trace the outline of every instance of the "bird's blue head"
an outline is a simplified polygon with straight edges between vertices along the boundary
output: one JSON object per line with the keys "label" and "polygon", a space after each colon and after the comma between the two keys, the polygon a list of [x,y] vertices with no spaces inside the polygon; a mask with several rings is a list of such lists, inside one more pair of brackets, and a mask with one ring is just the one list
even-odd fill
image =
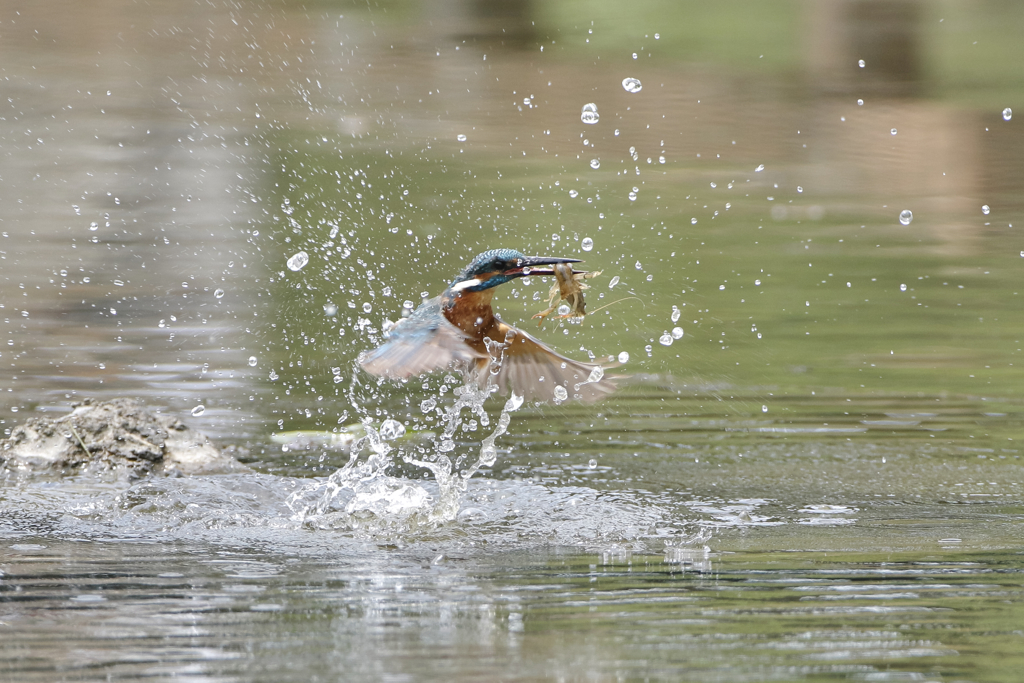
{"label": "bird's blue head", "polygon": [[553,275],[553,270],[549,266],[560,263],[577,263],[580,259],[524,256],[521,252],[511,249],[496,249],[481,253],[451,282],[450,289],[457,291],[482,291],[508,282],[516,278],[528,275]]}

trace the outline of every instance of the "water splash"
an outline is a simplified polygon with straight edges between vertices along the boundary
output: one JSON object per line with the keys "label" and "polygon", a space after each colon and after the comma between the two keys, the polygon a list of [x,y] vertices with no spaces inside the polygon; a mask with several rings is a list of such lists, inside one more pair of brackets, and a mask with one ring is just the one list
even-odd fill
{"label": "water splash", "polygon": [[[286,502],[297,522],[317,528],[341,528],[364,532],[377,537],[402,535],[419,530],[429,530],[456,519],[470,479],[481,468],[493,466],[497,458],[496,440],[506,432],[511,420],[511,413],[523,406],[524,398],[513,393],[503,406],[494,429],[481,441],[473,459],[472,452],[458,454],[457,431],[468,432],[492,424],[484,403],[498,388],[495,382],[509,341],[499,342],[486,340],[491,362],[485,385],[481,386],[469,376],[453,390],[455,401],[443,409],[438,407],[445,392],[422,401],[419,406],[423,413],[438,413],[444,430],[427,444],[422,440],[404,440],[407,428],[396,419],[388,418],[376,429],[370,417],[364,418],[361,437],[351,444],[348,462],[329,476],[304,487],[290,496]],[[404,465],[424,469],[432,475],[432,482],[423,482],[391,473]]]}

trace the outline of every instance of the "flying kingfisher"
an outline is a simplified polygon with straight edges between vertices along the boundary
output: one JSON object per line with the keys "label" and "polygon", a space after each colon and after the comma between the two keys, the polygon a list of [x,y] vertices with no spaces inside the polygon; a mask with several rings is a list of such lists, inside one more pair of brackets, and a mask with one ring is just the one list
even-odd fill
{"label": "flying kingfisher", "polygon": [[374,375],[402,379],[449,367],[461,369],[481,386],[485,386],[490,375],[503,394],[510,389],[527,400],[542,401],[553,399],[557,402],[570,398],[591,401],[603,398],[615,390],[614,380],[605,377],[601,365],[574,361],[558,354],[528,334],[500,320],[494,313],[491,302],[495,287],[526,275],[553,275],[553,264],[578,263],[579,259],[526,256],[512,249],[496,249],[480,254],[456,277],[440,296],[423,303],[408,317],[394,325],[385,344],[360,356],[359,361],[364,370]]}

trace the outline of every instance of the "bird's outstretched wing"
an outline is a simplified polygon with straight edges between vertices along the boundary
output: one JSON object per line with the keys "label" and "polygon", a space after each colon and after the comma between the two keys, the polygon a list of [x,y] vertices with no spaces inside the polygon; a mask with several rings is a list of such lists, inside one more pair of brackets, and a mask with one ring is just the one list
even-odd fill
{"label": "bird's outstretched wing", "polygon": [[410,317],[402,320],[392,329],[389,340],[378,348],[360,356],[359,363],[368,373],[395,379],[402,379],[450,367],[470,364],[487,357],[467,345],[465,334],[446,319],[441,311],[440,298],[436,298],[422,304]]}
{"label": "bird's outstretched wing", "polygon": [[[514,392],[529,401],[544,401],[574,399],[590,402],[604,398],[616,390],[615,378],[605,377],[601,365],[575,361],[560,355],[527,333],[501,322],[496,321],[506,334],[501,335],[508,343],[495,379],[498,386],[503,392],[507,392],[510,385]],[[483,383],[490,370],[486,367],[480,367],[478,382]],[[555,387],[562,387],[566,392],[563,397]]]}

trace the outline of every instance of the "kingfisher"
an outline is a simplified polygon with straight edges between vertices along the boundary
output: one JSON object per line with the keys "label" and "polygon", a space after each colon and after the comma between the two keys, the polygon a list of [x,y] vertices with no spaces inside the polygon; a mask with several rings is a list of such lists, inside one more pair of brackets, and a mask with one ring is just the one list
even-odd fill
{"label": "kingfisher", "polygon": [[479,254],[449,285],[442,294],[421,304],[410,316],[399,321],[390,331],[387,341],[376,349],[361,354],[358,362],[369,374],[395,379],[405,379],[444,368],[460,369],[480,386],[486,386],[491,377],[502,394],[511,391],[529,401],[560,401],[572,398],[588,401],[601,399],[616,390],[614,378],[605,377],[601,364],[574,361],[557,353],[530,335],[503,321],[495,315],[491,303],[495,288],[519,277],[553,275],[553,265],[579,263],[580,259],[527,256],[513,249],[496,249]]}

